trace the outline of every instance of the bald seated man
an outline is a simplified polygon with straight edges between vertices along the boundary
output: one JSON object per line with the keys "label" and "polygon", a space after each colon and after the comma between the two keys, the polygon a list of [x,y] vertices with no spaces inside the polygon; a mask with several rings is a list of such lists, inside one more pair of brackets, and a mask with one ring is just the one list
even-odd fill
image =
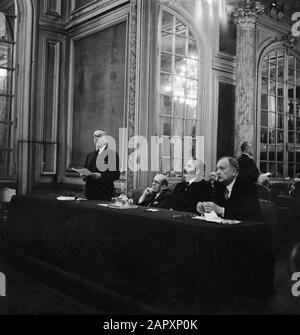
{"label": "bald seated man", "polygon": [[212,199],[211,189],[209,187],[208,182],[204,178],[204,163],[199,160],[193,159],[187,161],[184,168],[184,175],[185,181],[178,183],[175,188],[172,197],[172,209],[182,211],[192,212],[196,212],[196,206],[199,201],[211,201]]}
{"label": "bald seated man", "polygon": [[199,202],[197,205],[197,211],[202,214],[204,212],[209,213],[213,211],[218,215],[227,219],[249,220],[260,221],[264,221],[259,204],[256,186],[254,183],[239,177],[239,166],[237,160],[228,156],[220,159],[217,164],[217,175],[218,179],[224,186],[224,192],[221,197],[214,202]]}
{"label": "bald seated man", "polygon": [[164,208],[170,208],[172,192],[169,190],[168,185],[168,177],[162,174],[156,174],[152,182],[152,187],[149,187],[145,189],[143,193],[138,202],[138,205],[143,206],[149,207]]}

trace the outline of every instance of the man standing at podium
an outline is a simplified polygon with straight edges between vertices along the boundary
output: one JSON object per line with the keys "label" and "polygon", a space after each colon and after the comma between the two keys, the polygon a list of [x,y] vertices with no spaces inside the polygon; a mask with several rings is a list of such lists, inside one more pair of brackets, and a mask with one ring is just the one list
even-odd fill
{"label": "man standing at podium", "polygon": [[95,146],[95,150],[87,155],[84,167],[93,173],[87,176],[82,175],[83,180],[86,182],[85,187],[86,199],[92,199],[99,200],[110,201],[114,194],[114,180],[118,180],[120,176],[119,167],[119,159],[118,154],[110,149],[107,142],[106,133],[104,130],[95,130],[93,137]]}

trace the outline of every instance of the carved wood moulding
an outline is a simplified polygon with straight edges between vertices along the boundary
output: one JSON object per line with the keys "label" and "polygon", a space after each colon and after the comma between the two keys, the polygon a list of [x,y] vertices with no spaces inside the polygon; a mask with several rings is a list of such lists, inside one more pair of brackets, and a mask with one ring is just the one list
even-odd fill
{"label": "carved wood moulding", "polygon": [[[136,92],[137,70],[137,60],[136,56],[137,52],[137,0],[131,0],[130,13],[130,34],[129,67],[129,92],[128,115],[128,139],[132,138],[135,134],[135,125],[136,103]],[[132,171],[128,170],[127,175],[127,191],[130,192],[134,187],[134,175]],[[128,158],[131,153],[132,150],[128,150]]]}

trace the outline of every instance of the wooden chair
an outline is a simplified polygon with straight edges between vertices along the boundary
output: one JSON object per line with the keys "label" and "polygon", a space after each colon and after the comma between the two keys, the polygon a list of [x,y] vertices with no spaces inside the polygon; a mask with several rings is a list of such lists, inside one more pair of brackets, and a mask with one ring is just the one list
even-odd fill
{"label": "wooden chair", "polygon": [[270,203],[272,198],[271,191],[268,187],[267,187],[263,185],[257,183],[256,185],[258,194],[258,198],[262,200],[270,201]]}
{"label": "wooden chair", "polygon": [[272,231],[273,232],[275,233],[278,219],[278,210],[276,205],[272,202],[267,200],[261,199],[259,199],[259,204],[264,218],[267,223]]}
{"label": "wooden chair", "polygon": [[137,203],[142,194],[144,190],[144,188],[136,188],[138,189],[134,189],[132,192],[132,196],[134,204],[138,204]]}

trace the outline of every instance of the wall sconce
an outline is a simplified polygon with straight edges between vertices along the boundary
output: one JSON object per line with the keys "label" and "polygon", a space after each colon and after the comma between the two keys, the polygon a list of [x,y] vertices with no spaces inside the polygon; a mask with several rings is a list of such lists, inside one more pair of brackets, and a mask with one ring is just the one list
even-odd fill
{"label": "wall sconce", "polygon": [[278,1],[272,1],[270,4],[269,12],[269,16],[272,18],[277,20],[278,21],[282,20],[284,17],[284,4],[283,2],[280,6],[277,2]]}

